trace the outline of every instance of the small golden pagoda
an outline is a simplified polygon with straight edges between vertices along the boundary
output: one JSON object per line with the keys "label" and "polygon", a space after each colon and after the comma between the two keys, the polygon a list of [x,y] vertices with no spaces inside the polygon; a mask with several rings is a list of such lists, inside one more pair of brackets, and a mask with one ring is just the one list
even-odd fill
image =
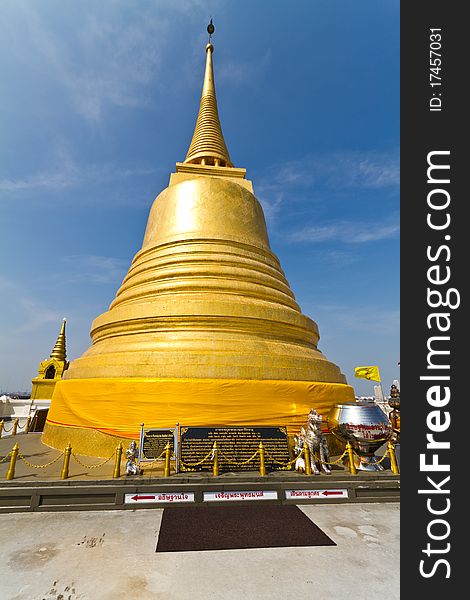
{"label": "small golden pagoda", "polygon": [[80,358],[72,361],[64,379],[57,383],[43,436],[44,443],[62,449],[69,441],[77,452],[105,457],[116,447],[116,438],[138,438],[141,423],[154,427],[236,425],[286,425],[292,432],[299,430],[312,406],[324,416],[334,402],[354,400],[354,393],[337,366],[329,361],[317,347],[319,336],[317,324],[302,313],[269,242],[263,211],[244,169],[234,167],[227,150],[218,115],[212,59],[214,49],[210,38],[206,48],[206,66],[196,128],[184,163],[177,163],[168,185],[152,204],[143,243],[107,312],[95,318],[91,330],[92,345]]}
{"label": "small golden pagoda", "polygon": [[42,361],[39,366],[38,372],[38,376],[32,380],[32,386],[31,399],[37,405],[49,404],[53,394],[57,382],[62,379],[64,373],[67,369],[69,365],[66,359],[66,338],[65,334],[66,320],[64,317],[58,337],[49,358]]}

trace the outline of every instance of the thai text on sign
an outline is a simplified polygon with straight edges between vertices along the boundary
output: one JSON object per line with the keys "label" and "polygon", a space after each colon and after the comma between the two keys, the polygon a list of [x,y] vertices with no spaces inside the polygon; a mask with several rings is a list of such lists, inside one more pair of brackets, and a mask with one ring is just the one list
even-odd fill
{"label": "thai text on sign", "polygon": [[276,490],[254,490],[252,491],[224,491],[204,492],[204,501],[210,502],[213,501],[239,501],[274,500],[278,500],[278,495]]}

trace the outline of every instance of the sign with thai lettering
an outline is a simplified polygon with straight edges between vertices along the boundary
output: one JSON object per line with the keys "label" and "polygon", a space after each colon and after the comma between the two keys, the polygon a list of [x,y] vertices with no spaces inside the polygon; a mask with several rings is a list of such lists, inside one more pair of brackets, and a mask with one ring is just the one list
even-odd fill
{"label": "sign with thai lettering", "polygon": [[171,492],[149,493],[143,492],[141,493],[125,494],[124,503],[126,504],[149,503],[175,503],[194,502],[194,492]]}
{"label": "sign with thai lettering", "polygon": [[348,489],[317,489],[315,490],[285,490],[285,496],[286,500],[295,500],[299,501],[304,500],[318,499],[323,500],[343,498],[348,498]]}
{"label": "sign with thai lettering", "polygon": [[250,491],[218,491],[204,492],[203,498],[205,502],[242,501],[271,500],[278,500],[278,495],[276,490],[252,490]]}
{"label": "sign with thai lettering", "polygon": [[247,427],[221,426],[217,427],[180,427],[180,471],[208,471],[212,469],[212,460],[211,456],[200,464],[196,464],[203,460],[211,451],[216,440],[217,443],[219,471],[251,471],[259,469],[259,454],[256,454],[261,440],[265,450],[265,465],[268,470],[278,469],[289,462],[290,458],[286,427],[245,426]]}
{"label": "sign with thai lettering", "polygon": [[140,451],[139,462],[153,460],[159,457],[163,459],[162,455],[168,442],[170,445],[171,455],[174,455],[176,446],[175,439],[176,429],[172,429],[142,428],[139,451]]}

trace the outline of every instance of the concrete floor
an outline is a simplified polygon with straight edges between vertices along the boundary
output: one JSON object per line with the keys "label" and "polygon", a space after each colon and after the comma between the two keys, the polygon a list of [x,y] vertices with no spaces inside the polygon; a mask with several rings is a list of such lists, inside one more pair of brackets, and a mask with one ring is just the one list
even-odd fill
{"label": "concrete floor", "polygon": [[1,542],[0,600],[114,600],[124,598],[131,600],[233,600],[273,600],[290,598],[324,600],[399,600],[399,503],[340,505],[305,505],[300,508],[328,535],[337,543],[337,547],[306,547],[170,553],[156,553],[155,548],[163,509],[127,511],[21,513],[0,515]]}

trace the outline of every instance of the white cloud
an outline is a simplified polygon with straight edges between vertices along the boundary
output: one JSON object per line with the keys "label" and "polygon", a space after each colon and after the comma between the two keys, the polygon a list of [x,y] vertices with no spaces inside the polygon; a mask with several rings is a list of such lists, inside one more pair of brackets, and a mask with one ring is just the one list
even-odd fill
{"label": "white cloud", "polygon": [[377,241],[397,236],[400,230],[398,222],[390,225],[378,226],[370,224],[368,229],[357,230],[358,228],[356,223],[354,226],[355,231],[351,234],[350,243],[362,243],[372,241]]}
{"label": "white cloud", "polygon": [[62,282],[73,283],[86,282],[89,284],[103,284],[121,281],[130,265],[129,261],[122,259],[111,257],[92,255],[69,255],[61,258],[61,262],[66,266],[66,274],[60,278]]}
{"label": "white cloud", "polygon": [[[360,151],[317,155],[309,154],[300,159],[282,164],[271,165],[261,175],[256,186],[256,193],[267,213],[268,219],[273,220],[279,215],[285,202],[300,204],[307,201],[310,205],[314,200],[314,196],[319,192],[328,192],[349,191],[353,193],[359,190],[399,188],[399,159],[398,152],[358,152]],[[316,241],[347,236],[349,240],[357,242],[364,241],[369,233],[365,231],[356,234],[347,226],[327,225],[305,229],[293,235],[291,241],[304,241],[304,237]],[[396,234],[397,226],[393,225],[381,227],[370,233],[376,240]]]}
{"label": "white cloud", "polygon": [[[339,332],[344,336],[347,331],[364,337],[366,333],[376,335],[390,335],[395,336],[399,333],[400,323],[400,314],[399,310],[385,309],[378,305],[365,305],[360,307],[348,305],[331,304],[323,305],[311,305],[308,303],[302,306],[304,314],[312,314],[312,317],[319,322],[321,334],[321,324],[327,321],[330,335],[336,335],[335,332]],[[371,294],[375,290],[370,290]]]}
{"label": "white cloud", "polygon": [[56,324],[60,322],[61,316],[58,312],[44,305],[36,299],[31,297],[19,296],[17,299],[23,310],[24,320],[22,324],[16,329],[16,333],[22,333],[31,331],[50,323],[54,323]]}
{"label": "white cloud", "polygon": [[19,179],[10,179],[8,178],[0,179],[0,191],[12,193],[28,190],[33,190],[48,189],[55,190],[81,186],[85,184],[92,183],[96,184],[110,182],[125,179],[131,177],[152,175],[156,173],[156,169],[143,167],[139,168],[128,167],[124,168],[109,164],[99,165],[79,165],[67,159],[59,169],[53,171],[38,173]]}
{"label": "white cloud", "polygon": [[155,98],[147,97],[146,92],[149,81],[158,79],[162,61],[162,53],[169,35],[168,8],[163,6],[164,11],[157,6],[150,7],[141,5],[137,11],[132,11],[123,3],[117,2],[111,11],[108,2],[106,6],[95,3],[89,9],[69,7],[69,11],[59,11],[51,14],[47,3],[18,3],[4,16],[9,18],[8,45],[9,54],[21,62],[27,62],[30,69],[40,71],[46,81],[64,92],[70,104],[78,114],[90,121],[98,122],[110,107],[133,107],[155,102]]}
{"label": "white cloud", "polygon": [[[47,306],[27,289],[23,286],[16,283],[5,278],[0,278],[0,287],[1,295],[0,302],[2,315],[6,318],[3,325],[3,334],[8,328],[8,338],[18,334],[29,332],[35,330],[48,323],[56,323],[60,322],[60,316],[57,311]],[[15,312],[15,316],[12,318],[11,312]],[[0,336],[5,340],[7,336]]]}
{"label": "white cloud", "polygon": [[344,243],[357,244],[383,240],[397,236],[399,232],[399,225],[398,221],[383,225],[379,225],[375,222],[342,221],[332,224],[307,227],[291,233],[286,236],[286,239],[291,242],[311,242],[315,243],[331,241],[339,241]]}
{"label": "white cloud", "polygon": [[358,185],[364,187],[380,188],[399,185],[400,181],[399,164],[398,157],[377,156],[375,157],[370,157],[352,164],[349,170],[349,174],[351,185]]}
{"label": "white cloud", "polygon": [[0,179],[0,191],[15,192],[33,189],[39,189],[43,188],[54,189],[60,189],[70,187],[73,183],[74,178],[71,174],[65,172],[61,173],[48,173],[38,174],[22,179]]}
{"label": "white cloud", "polygon": [[268,50],[264,55],[258,56],[248,62],[244,62],[239,60],[225,60],[222,64],[217,65],[216,82],[238,85],[244,85],[255,80],[258,84],[271,63],[271,54]]}
{"label": "white cloud", "polygon": [[358,151],[317,155],[313,154],[306,155],[300,159],[280,165],[273,166],[266,174],[272,182],[281,185],[297,186],[305,188],[315,184],[330,188],[382,188],[398,186],[400,182],[399,173],[399,157],[398,152],[362,152]]}
{"label": "white cloud", "polygon": [[280,211],[282,206],[284,194],[278,190],[269,186],[259,185],[255,191],[256,195],[262,206],[265,217],[268,222],[274,221]]}
{"label": "white cloud", "polygon": [[318,252],[316,255],[318,261],[324,264],[326,263],[332,265],[345,267],[355,263],[359,261],[359,257],[352,253],[339,250],[327,250],[322,252]]}

